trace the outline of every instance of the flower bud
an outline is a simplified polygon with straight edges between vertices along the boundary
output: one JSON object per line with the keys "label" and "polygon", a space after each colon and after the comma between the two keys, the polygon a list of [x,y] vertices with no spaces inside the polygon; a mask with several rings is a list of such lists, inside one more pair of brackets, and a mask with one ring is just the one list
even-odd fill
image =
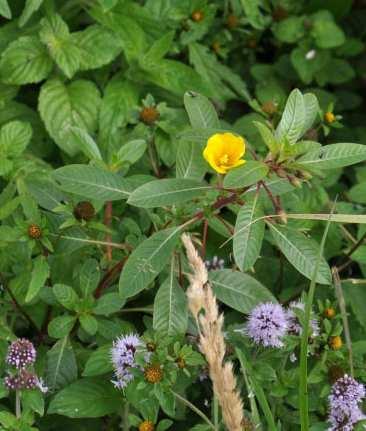
{"label": "flower bud", "polygon": [[202,11],[201,10],[197,10],[192,13],[191,17],[193,21],[198,22],[202,21],[204,19],[204,15]]}
{"label": "flower bud", "polygon": [[92,204],[88,201],[80,201],[75,207],[73,213],[75,218],[80,221],[81,220],[90,221],[95,215],[95,210]]}
{"label": "flower bud", "polygon": [[334,337],[330,337],[329,344],[332,350],[339,350],[341,349],[343,344],[342,340],[340,336],[332,336]]}
{"label": "flower bud", "polygon": [[160,115],[158,111],[155,107],[151,106],[149,107],[145,107],[141,110],[140,115],[140,120],[144,122],[145,124],[150,125],[154,124],[158,119]]}
{"label": "flower bud", "polygon": [[159,364],[155,364],[153,365],[149,365],[146,369],[145,367],[144,374],[145,380],[149,383],[155,384],[161,381],[163,377],[163,372],[160,365]]}
{"label": "flower bud", "polygon": [[329,124],[330,124],[336,121],[335,115],[331,112],[326,112],[324,116],[325,121]]}
{"label": "flower bud", "polygon": [[42,231],[40,227],[38,225],[34,224],[30,224],[27,231],[29,238],[34,239],[40,239],[42,235]]}

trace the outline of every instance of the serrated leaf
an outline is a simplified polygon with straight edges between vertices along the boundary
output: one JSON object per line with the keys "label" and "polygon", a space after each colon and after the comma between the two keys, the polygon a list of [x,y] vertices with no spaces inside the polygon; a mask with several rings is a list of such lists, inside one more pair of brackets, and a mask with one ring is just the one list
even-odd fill
{"label": "serrated leaf", "polygon": [[19,156],[25,149],[29,143],[32,137],[32,129],[29,123],[18,121],[11,121],[3,126],[0,131],[0,150],[2,154],[7,157],[12,157]]}
{"label": "serrated leaf", "polygon": [[100,271],[98,263],[95,259],[90,258],[85,260],[81,268],[79,278],[80,276],[80,290],[83,296],[86,297],[92,294],[95,290],[97,288],[100,277]]}
{"label": "serrated leaf", "polygon": [[232,308],[243,313],[248,314],[257,305],[262,302],[277,302],[271,292],[253,277],[238,271],[233,271],[229,269],[223,269],[225,270],[211,271],[209,273],[209,279],[212,285],[213,290],[217,298],[222,302]]}
{"label": "serrated leaf", "polygon": [[151,208],[179,204],[186,202],[201,196],[205,192],[211,189],[211,187],[203,184],[201,182],[189,179],[164,179],[160,180],[155,180],[145,184],[133,191],[128,200],[128,204],[143,208]]}
{"label": "serrated leaf", "polygon": [[87,361],[82,375],[85,377],[91,377],[105,374],[110,373],[113,369],[111,358],[111,345],[107,344],[100,347],[96,350],[92,352]]}
{"label": "serrated leaf", "polygon": [[39,9],[43,2],[43,0],[26,0],[26,2],[24,8],[20,17],[19,18],[19,26],[22,27],[25,25],[33,14],[35,12]]}
{"label": "serrated leaf", "polygon": [[190,122],[193,128],[198,128],[202,129],[209,128],[220,128],[220,124],[217,113],[213,105],[208,98],[200,94],[191,91],[184,94],[184,104],[190,120]]}
{"label": "serrated leaf", "polygon": [[64,316],[58,316],[51,321],[48,326],[48,333],[51,337],[56,338],[63,338],[67,336],[71,331],[74,326],[75,323],[77,318],[76,316],[66,315],[62,315]]}
{"label": "serrated leaf", "polygon": [[0,75],[3,82],[9,84],[20,85],[37,83],[45,79],[50,73],[53,66],[52,61],[49,57],[46,49],[36,36],[24,36],[10,43],[2,54],[0,62]]}
{"label": "serrated leaf", "polygon": [[62,284],[54,284],[52,290],[58,302],[62,305],[67,309],[72,310],[74,310],[76,305],[78,304],[79,299],[72,287]]}
{"label": "serrated leaf", "polygon": [[275,135],[277,139],[281,139],[286,138],[293,145],[301,136],[304,127],[306,116],[304,97],[298,89],[294,89],[290,94],[286,103],[285,109],[282,116],[280,123],[277,127]]}
{"label": "serrated leaf", "polygon": [[[272,235],[277,245],[288,260],[298,271],[306,277],[311,280],[316,262],[319,254],[319,247],[316,242],[299,232],[285,227],[281,227],[269,224]],[[322,284],[331,284],[331,273],[328,264],[323,257],[320,262],[319,269],[317,275],[316,282]]]}
{"label": "serrated leaf", "polygon": [[259,161],[247,161],[245,164],[228,172],[224,180],[224,187],[229,188],[240,188],[249,186],[255,184],[259,181],[266,177],[269,170],[268,166],[264,163]]}
{"label": "serrated leaf", "polygon": [[234,233],[233,242],[233,252],[235,261],[240,270],[245,271],[251,268],[255,263],[259,256],[264,235],[265,225],[264,220],[260,220],[253,223],[256,219],[261,217],[263,213],[258,204],[258,195],[256,195],[254,199],[246,202],[240,209],[237,216]]}
{"label": "serrated leaf", "polygon": [[142,68],[146,68],[148,69],[155,66],[157,62],[158,62],[167,54],[171,47],[174,37],[175,33],[172,31],[167,33],[159,39],[153,43],[151,47],[148,51],[140,60],[140,64]]}
{"label": "serrated leaf", "polygon": [[311,151],[298,159],[298,163],[307,168],[314,169],[335,169],[354,164],[366,160],[366,145],[349,143],[339,143],[323,146],[317,150]]}
{"label": "serrated leaf", "polygon": [[119,411],[121,403],[120,394],[113,387],[109,381],[103,381],[91,378],[83,378],[73,383],[56,394],[56,396],[52,399],[48,409],[48,414],[56,414],[73,418],[95,418],[105,416]]}
{"label": "serrated leaf", "polygon": [[161,332],[167,336],[171,336],[182,335],[186,333],[188,322],[188,314],[187,301],[185,293],[180,286],[174,275],[173,267],[170,274],[170,275],[160,287],[155,297],[154,303],[153,324],[154,330]]}
{"label": "serrated leaf", "polygon": [[50,270],[47,260],[44,256],[39,256],[34,260],[30,284],[25,298],[25,302],[29,302],[36,297],[40,290],[43,286],[49,276]]}
{"label": "serrated leaf", "polygon": [[143,242],[132,252],[125,265],[121,274],[119,282],[119,291],[123,298],[128,298],[135,295],[147,287],[165,267],[178,241],[183,226],[180,226],[168,229],[157,232]]}
{"label": "serrated leaf", "polygon": [[98,329],[98,323],[97,319],[93,316],[89,314],[83,314],[79,316],[79,321],[82,328],[87,333],[92,336],[95,335]]}
{"label": "serrated leaf", "polygon": [[118,293],[113,292],[111,293],[107,293],[98,299],[92,312],[97,315],[103,315],[107,316],[114,313],[118,312],[122,309],[125,302],[123,298],[122,299]]}
{"label": "serrated leaf", "polygon": [[52,175],[59,185],[62,190],[82,196],[91,199],[97,199],[103,201],[119,200],[128,198],[130,194],[129,189],[129,184],[120,176],[114,173],[106,171],[96,167],[85,165],[68,165],[54,171]]}

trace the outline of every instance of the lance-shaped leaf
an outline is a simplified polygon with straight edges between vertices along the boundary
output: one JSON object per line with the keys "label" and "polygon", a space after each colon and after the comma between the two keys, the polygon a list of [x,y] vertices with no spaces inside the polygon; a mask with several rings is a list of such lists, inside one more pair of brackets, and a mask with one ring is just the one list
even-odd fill
{"label": "lance-shaped leaf", "polygon": [[292,144],[296,142],[301,136],[303,132],[306,119],[306,110],[305,105],[304,98],[302,94],[298,89],[294,89],[290,94],[288,99],[280,122],[276,130],[276,138],[281,139],[285,138]]}
{"label": "lance-shaped leaf", "polygon": [[240,209],[237,216],[234,233],[233,242],[233,250],[235,262],[242,271],[246,271],[254,265],[260,253],[264,234],[265,225],[264,220],[254,221],[264,215],[258,204],[258,195],[256,195],[254,199],[247,201]]}
{"label": "lance-shaped leaf", "polygon": [[261,180],[267,175],[268,171],[268,167],[265,163],[258,161],[247,161],[245,164],[228,172],[224,180],[224,186],[227,188],[240,188],[248,186],[256,183]]}
{"label": "lance-shaped leaf", "polygon": [[127,298],[135,295],[145,289],[165,267],[178,241],[179,235],[183,227],[180,226],[160,231],[154,234],[139,245],[133,252],[128,259],[121,274],[119,282],[119,290],[123,298]]}
{"label": "lance-shaped leaf", "polygon": [[185,334],[188,322],[188,313],[186,296],[174,275],[173,266],[169,276],[159,289],[155,297],[154,305],[153,324],[154,329],[163,333],[168,336],[173,336]]}
{"label": "lance-shaped leaf", "polygon": [[103,201],[119,200],[128,198],[130,191],[130,185],[126,180],[114,173],[106,171],[96,167],[87,165],[68,165],[54,171],[52,175],[59,185],[62,190],[82,196],[89,199],[95,199]]}
{"label": "lance-shaped leaf", "polygon": [[190,120],[190,122],[193,128],[220,128],[220,124],[217,113],[214,107],[207,97],[197,93],[193,92],[186,92],[184,96],[184,104]]}
{"label": "lance-shaped leaf", "polygon": [[[316,262],[319,254],[319,245],[314,241],[301,233],[286,227],[280,227],[277,225],[269,224],[272,235],[277,245],[288,260],[298,271],[306,277],[311,280]],[[316,280],[319,284],[331,284],[331,274],[330,269],[325,259],[323,257],[320,262],[319,269]]]}
{"label": "lance-shaped leaf", "polygon": [[176,176],[179,178],[186,178],[198,180],[202,180],[208,168],[208,166],[206,162],[202,156],[202,146],[194,142],[187,141],[185,140],[181,140],[178,147],[176,158]]}
{"label": "lance-shaped leaf", "polygon": [[233,271],[229,269],[223,269],[225,270],[210,271],[209,278],[215,294],[220,301],[234,309],[243,313],[248,313],[259,303],[268,301],[277,302],[271,292],[253,277],[238,271]]}
{"label": "lance-shaped leaf", "polygon": [[27,302],[29,302],[36,297],[40,290],[43,286],[47,279],[49,275],[50,269],[47,261],[44,256],[39,256],[34,260],[34,264],[32,272],[30,284],[28,288],[27,294],[25,300]]}
{"label": "lance-shaped leaf", "polygon": [[199,181],[188,179],[164,179],[162,180],[155,180],[145,184],[135,190],[128,199],[128,203],[131,205],[144,208],[151,208],[179,204],[189,201],[200,196],[212,187],[203,184]]}

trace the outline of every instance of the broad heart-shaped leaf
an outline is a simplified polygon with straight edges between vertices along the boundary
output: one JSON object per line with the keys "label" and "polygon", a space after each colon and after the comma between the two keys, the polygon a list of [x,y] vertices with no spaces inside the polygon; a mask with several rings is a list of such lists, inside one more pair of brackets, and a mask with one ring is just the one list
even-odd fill
{"label": "broad heart-shaped leaf", "polygon": [[19,26],[22,27],[25,25],[32,15],[35,12],[39,9],[43,2],[43,0],[26,0],[26,2],[24,8],[20,17],[19,18]]}
{"label": "broad heart-shaped leaf", "polygon": [[77,80],[66,86],[60,79],[52,79],[45,83],[41,89],[39,99],[39,109],[41,117],[44,122],[48,132],[59,147],[71,156],[76,155],[80,150],[70,134],[70,128],[75,127],[85,130],[91,134],[96,130],[100,101],[100,94],[95,84],[90,81],[82,80]]}
{"label": "broad heart-shaped leaf", "polygon": [[52,391],[59,389],[69,384],[77,379],[77,366],[75,354],[67,336],[55,343],[51,349],[47,353],[47,363],[46,382],[51,392]]}
{"label": "broad heart-shaped leaf", "polygon": [[[313,240],[307,237],[301,233],[286,227],[281,227],[269,224],[272,235],[277,245],[288,260],[298,271],[306,277],[311,280],[313,276],[314,269],[319,255],[319,245]],[[316,277],[316,282],[322,284],[331,284],[331,274],[330,269],[325,259],[322,257],[320,264],[318,273]]]}
{"label": "broad heart-shaped leaf", "polygon": [[252,200],[248,200],[240,209],[237,216],[234,233],[233,242],[233,252],[235,261],[239,268],[243,271],[250,269],[255,263],[259,256],[264,235],[265,225],[264,220],[260,220],[253,223],[256,219],[261,217],[263,213],[258,203],[258,194]]}
{"label": "broad heart-shaped leaf", "polygon": [[40,37],[42,42],[46,45],[51,56],[58,66],[68,78],[71,78],[80,67],[81,58],[81,54],[80,50],[76,44],[71,38],[67,24],[58,14],[53,14],[41,20],[41,24]]}
{"label": "broad heart-shaped leaf", "polygon": [[220,301],[234,309],[243,313],[248,314],[257,305],[262,302],[277,302],[277,301],[270,291],[254,278],[248,275],[238,271],[233,271],[229,269],[223,269],[225,270],[211,271],[209,273],[209,278],[216,296]]}
{"label": "broad heart-shaped leaf", "polygon": [[220,124],[216,110],[213,105],[208,98],[200,94],[191,91],[184,94],[184,104],[190,120],[190,122],[193,128],[220,128]]}
{"label": "broad heart-shaped leaf", "polygon": [[263,179],[267,174],[269,170],[268,166],[264,163],[259,161],[247,161],[245,164],[228,172],[224,180],[224,186],[227,188],[240,188],[252,185]]}
{"label": "broad heart-shaped leaf", "polygon": [[200,196],[212,187],[205,185],[198,181],[189,179],[163,179],[161,180],[155,180],[145,184],[136,189],[129,197],[128,202],[131,205],[144,208],[151,208],[179,204],[189,201]]}
{"label": "broad heart-shaped leaf", "polygon": [[178,241],[179,236],[183,227],[179,226],[160,231],[154,234],[143,242],[133,251],[124,267],[119,280],[119,290],[123,298],[128,298],[135,295],[147,287],[165,267]]}
{"label": "broad heart-shaped leaf", "polygon": [[130,193],[130,188],[128,182],[117,174],[103,170],[97,167],[86,165],[79,165],[68,165],[55,170],[52,175],[59,185],[62,190],[82,196],[89,199],[95,199],[103,201],[109,201],[125,199],[129,197]]}
{"label": "broad heart-shaped leaf", "polygon": [[159,289],[155,297],[154,303],[153,324],[154,330],[161,332],[167,336],[184,335],[187,329],[188,319],[187,299],[184,291],[183,291],[174,275],[173,267],[171,273]]}
{"label": "broad heart-shaped leaf", "polygon": [[335,169],[361,162],[366,160],[366,145],[349,143],[338,143],[324,146],[317,150],[311,151],[298,159],[298,163],[299,163],[306,168],[311,169]]}
{"label": "broad heart-shaped leaf", "polygon": [[306,120],[306,112],[304,98],[302,94],[298,89],[294,89],[290,94],[286,103],[285,109],[282,116],[281,120],[276,130],[276,138],[281,139],[286,138],[289,142],[293,144],[300,138],[302,133],[304,129],[304,125]]}
{"label": "broad heart-shaped leaf", "polygon": [[176,158],[176,174],[177,178],[185,178],[197,180],[202,180],[208,168],[208,166],[202,155],[202,145],[197,143],[184,140],[181,140],[178,145],[178,148]]}
{"label": "broad heart-shaped leaf", "polygon": [[36,36],[24,36],[10,43],[2,54],[0,62],[0,75],[2,82],[7,84],[22,85],[26,84],[37,83],[45,79],[51,72],[53,65],[52,61],[48,55],[47,51]]}
{"label": "broad heart-shaped leaf", "polygon": [[95,418],[105,416],[118,411],[121,406],[121,401],[119,393],[108,380],[93,378],[83,378],[73,383],[56,394],[49,405],[48,414],[56,414],[73,418]]}
{"label": "broad heart-shaped leaf", "polygon": [[25,302],[29,302],[36,297],[40,290],[43,286],[49,276],[50,270],[47,260],[43,255],[37,257],[34,261],[30,284],[25,298]]}
{"label": "broad heart-shaped leaf", "polygon": [[91,377],[108,373],[110,373],[113,369],[111,358],[111,344],[107,344],[100,347],[96,350],[92,352],[87,361],[82,375],[85,377]]}
{"label": "broad heart-shaped leaf", "polygon": [[0,149],[2,156],[11,157],[18,156],[24,151],[31,139],[32,135],[32,129],[29,123],[18,121],[11,121],[2,127],[0,131]]}

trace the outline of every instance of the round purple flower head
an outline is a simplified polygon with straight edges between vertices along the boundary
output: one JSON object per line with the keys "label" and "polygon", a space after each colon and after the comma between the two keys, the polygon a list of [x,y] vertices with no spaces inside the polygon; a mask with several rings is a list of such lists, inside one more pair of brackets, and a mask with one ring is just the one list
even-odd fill
{"label": "round purple flower head", "polygon": [[[304,311],[305,307],[304,303],[300,301],[295,302],[291,302],[286,312],[288,323],[288,333],[295,335],[302,335],[302,327],[299,320],[294,311],[294,310],[298,309]],[[310,321],[311,335],[309,335],[313,338],[318,336],[320,331],[318,321],[315,319],[311,319]]]}
{"label": "round purple flower head", "polygon": [[350,376],[346,375],[337,380],[333,386],[329,398],[330,409],[329,416],[329,422],[332,424],[328,431],[351,431],[356,423],[365,418],[358,405],[365,396],[365,387]]}
{"label": "round purple flower head", "polygon": [[247,334],[255,343],[260,344],[266,347],[273,347],[278,348],[283,346],[282,338],[286,335],[288,324],[285,311],[281,305],[268,302],[266,303],[260,304],[253,309],[250,314],[246,329]]}
{"label": "round purple flower head", "polygon": [[34,363],[36,359],[36,351],[32,343],[28,339],[21,338],[11,343],[7,353],[6,362],[10,365],[16,367],[17,369],[21,369],[25,367]]}
{"label": "round purple flower head", "polygon": [[35,389],[33,388],[37,387],[38,379],[35,374],[24,369],[23,369],[16,375],[9,375],[4,379],[4,383],[6,387],[10,390]]}
{"label": "round purple flower head", "polygon": [[127,386],[129,382],[133,381],[133,375],[129,369],[137,367],[135,360],[135,354],[138,347],[142,345],[142,343],[138,336],[134,334],[129,335],[120,337],[115,341],[113,342],[113,346],[111,350],[111,358],[114,368],[115,375],[116,379],[113,383],[117,388],[121,389]]}

